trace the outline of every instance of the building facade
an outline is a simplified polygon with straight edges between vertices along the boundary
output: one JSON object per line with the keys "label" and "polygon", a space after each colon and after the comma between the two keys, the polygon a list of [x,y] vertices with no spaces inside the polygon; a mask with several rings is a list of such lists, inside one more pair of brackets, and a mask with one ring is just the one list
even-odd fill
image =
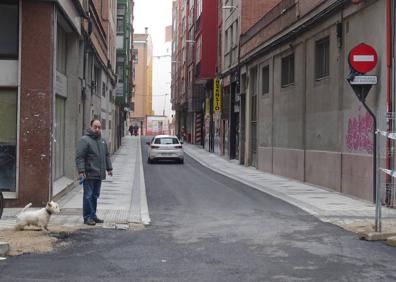
{"label": "building facade", "polygon": [[[379,117],[379,128],[387,129],[386,111],[387,81],[386,42],[387,34],[386,18],[386,1],[360,1],[357,5],[347,1],[292,1],[282,0],[254,24],[241,34],[240,45],[241,100],[245,101],[241,106],[241,112],[245,120],[244,125],[245,142],[241,142],[240,147],[244,152],[241,157],[246,165],[254,166],[261,170],[321,186],[369,200],[373,200],[372,169],[373,143],[373,120],[355,96],[346,79],[350,71],[348,60],[348,52],[361,41],[373,46],[381,56],[380,62],[372,73],[379,76],[379,84],[373,87],[367,99],[368,104]],[[381,184],[385,181],[384,175],[381,175]],[[245,1],[247,5],[256,1]],[[386,165],[383,158],[380,165]]]}
{"label": "building facade", "polygon": [[146,122],[146,116],[153,115],[152,104],[152,64],[153,50],[151,37],[146,27],[146,33],[142,34],[133,34],[133,64],[134,70],[133,74],[134,86],[134,94],[131,99],[131,111],[129,117],[129,123],[133,125],[138,125],[142,134],[145,134]]}
{"label": "building facade", "polygon": [[[368,74],[378,75],[378,84],[371,89],[366,102],[378,117],[378,129],[385,133],[394,131],[394,76],[392,56],[394,49],[394,0],[365,1],[337,0],[316,0],[312,1],[278,0],[265,1],[251,0],[222,0],[215,3],[219,20],[215,29],[217,33],[218,53],[214,78],[219,79],[221,87],[221,113],[216,113],[213,99],[215,90],[208,83],[204,84],[205,101],[198,100],[203,108],[203,145],[206,149],[239,161],[243,165],[255,167],[260,170],[321,186],[369,200],[373,200],[373,121],[346,81],[351,70],[348,61],[348,54],[353,47],[362,42],[372,45],[379,55],[379,61],[375,69]],[[193,87],[200,83],[198,60],[211,60],[211,56],[202,51],[198,56],[200,30],[202,23],[196,16],[202,2],[203,16],[208,8],[204,1],[174,1],[172,100],[173,106],[176,111],[176,124],[183,125],[193,136],[196,125],[189,116],[192,109],[189,102],[189,77],[188,52],[184,50],[186,38],[191,39],[189,31],[187,7],[194,3],[194,52]],[[378,136],[380,161],[379,166],[392,172],[394,165],[394,141]],[[394,197],[393,179],[379,170],[379,185],[388,205]],[[192,90],[192,102],[197,97]]]}
{"label": "building facade", "polygon": [[206,99],[213,100],[213,82],[216,75],[217,53],[218,6],[217,1],[209,1],[205,0],[191,1],[182,0],[174,2],[173,15],[173,31],[172,58],[173,65],[172,72],[172,100],[173,108],[176,112],[176,133],[183,136],[187,141],[196,144],[206,144],[207,148],[213,150],[214,144],[214,138],[206,138],[206,136],[214,136],[208,132],[213,130],[213,121],[210,115],[205,115],[205,111],[210,113],[213,109],[205,109]]}
{"label": "building facade", "polygon": [[133,48],[132,44],[133,34],[133,10],[134,2],[129,0],[117,0],[117,48],[116,63],[117,85],[115,102],[117,106],[117,124],[118,132],[117,141],[120,146],[121,144],[121,139],[125,134],[128,120],[128,116],[131,109],[130,101],[133,93],[133,75],[132,52]]}
{"label": "building facade", "polygon": [[1,24],[0,32],[2,40],[0,50],[0,167],[0,188],[5,194],[7,206],[21,206],[29,202],[41,206],[68,186],[74,184],[77,176],[74,163],[75,145],[93,117],[102,120],[104,137],[108,140],[111,150],[115,150],[112,128],[114,109],[113,100],[115,84],[115,21],[116,6],[114,1],[36,1],[11,1],[0,2]]}

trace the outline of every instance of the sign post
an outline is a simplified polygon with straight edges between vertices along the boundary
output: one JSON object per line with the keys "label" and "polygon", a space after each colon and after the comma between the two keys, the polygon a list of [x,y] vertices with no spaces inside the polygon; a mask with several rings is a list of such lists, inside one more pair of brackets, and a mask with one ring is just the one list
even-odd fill
{"label": "sign post", "polygon": [[377,135],[376,137],[377,123],[376,116],[367,105],[365,100],[372,86],[377,84],[377,76],[369,75],[364,74],[374,69],[378,60],[378,55],[374,48],[364,43],[361,43],[354,47],[350,52],[348,58],[349,64],[351,68],[351,72],[346,79],[350,85],[359,100],[373,119],[373,198],[376,205],[375,226],[375,232],[381,232],[381,213],[380,190],[377,184]]}

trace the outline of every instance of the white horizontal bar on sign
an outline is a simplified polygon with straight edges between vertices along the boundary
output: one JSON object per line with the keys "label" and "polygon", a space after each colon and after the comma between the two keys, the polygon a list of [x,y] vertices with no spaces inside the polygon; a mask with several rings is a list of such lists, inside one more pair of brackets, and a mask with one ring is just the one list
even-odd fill
{"label": "white horizontal bar on sign", "polygon": [[379,130],[377,128],[376,133],[378,133],[382,135],[391,139],[392,139],[396,140],[396,133],[392,132],[388,132]]}
{"label": "white horizontal bar on sign", "polygon": [[393,177],[396,177],[396,171],[382,168],[379,169],[381,170],[385,173]]}
{"label": "white horizontal bar on sign", "polygon": [[374,56],[372,55],[354,55],[353,57],[353,61],[358,62],[374,62]]}
{"label": "white horizontal bar on sign", "polygon": [[359,75],[361,76],[355,76],[350,82],[351,85],[376,85],[377,83],[377,76]]}

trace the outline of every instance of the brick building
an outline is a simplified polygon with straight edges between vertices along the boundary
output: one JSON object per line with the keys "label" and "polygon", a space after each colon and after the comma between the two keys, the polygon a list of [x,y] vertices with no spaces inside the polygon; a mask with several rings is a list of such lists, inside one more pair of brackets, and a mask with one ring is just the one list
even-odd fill
{"label": "brick building", "polygon": [[4,192],[7,206],[22,206],[29,202],[40,206],[70,185],[75,184],[76,174],[74,161],[75,145],[92,118],[101,118],[104,127],[103,135],[108,140],[111,150],[115,150],[112,134],[114,110],[113,100],[115,83],[115,25],[116,1],[27,1],[9,0],[0,2],[0,33],[1,37],[0,54],[0,188]]}

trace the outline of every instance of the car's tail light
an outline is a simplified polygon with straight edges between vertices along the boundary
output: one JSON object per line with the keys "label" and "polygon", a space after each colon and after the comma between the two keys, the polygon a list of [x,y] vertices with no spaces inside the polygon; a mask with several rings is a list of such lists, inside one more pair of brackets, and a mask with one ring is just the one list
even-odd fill
{"label": "car's tail light", "polygon": [[181,149],[183,147],[180,145],[178,145],[174,147],[177,149]]}
{"label": "car's tail light", "polygon": [[151,148],[154,149],[159,149],[159,146],[151,145]]}

